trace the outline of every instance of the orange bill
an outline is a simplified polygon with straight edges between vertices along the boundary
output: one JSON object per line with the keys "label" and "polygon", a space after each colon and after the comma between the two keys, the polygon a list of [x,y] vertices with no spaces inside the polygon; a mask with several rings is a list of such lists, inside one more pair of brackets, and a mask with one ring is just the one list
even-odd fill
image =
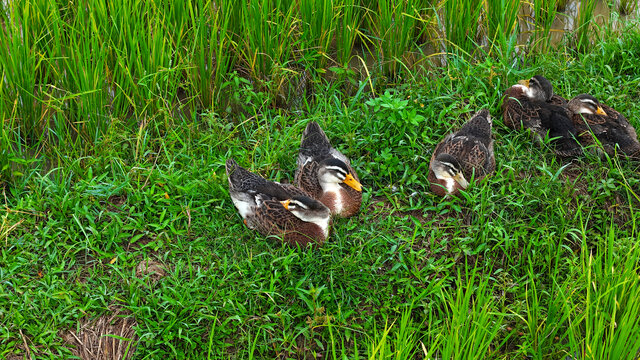
{"label": "orange bill", "polygon": [[280,201],[280,202],[284,207],[284,208],[288,210],[290,202],[290,200],[286,200],[284,201]]}
{"label": "orange bill", "polygon": [[598,106],[596,113],[600,115],[608,116],[607,115],[606,113],[601,106]]}
{"label": "orange bill", "polygon": [[362,186],[351,174],[347,174],[344,181],[343,182],[357,191],[362,191]]}
{"label": "orange bill", "polygon": [[528,89],[530,81],[531,80],[521,80],[517,82],[519,83],[518,84],[526,86]]}

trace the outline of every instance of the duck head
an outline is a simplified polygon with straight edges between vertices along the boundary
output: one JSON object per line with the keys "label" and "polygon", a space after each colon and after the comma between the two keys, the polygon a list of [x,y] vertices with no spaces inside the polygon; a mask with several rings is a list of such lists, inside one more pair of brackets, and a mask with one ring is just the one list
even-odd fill
{"label": "duck head", "polygon": [[453,193],[459,189],[466,189],[469,185],[462,172],[460,164],[456,158],[448,154],[440,154],[435,158],[431,167],[437,179],[441,181],[448,193]]}
{"label": "duck head", "polygon": [[594,97],[588,94],[580,94],[571,99],[567,105],[567,107],[572,113],[577,114],[596,114],[600,115],[607,116],[601,105],[598,100]]}
{"label": "duck head", "polygon": [[324,191],[333,191],[341,189],[340,184],[344,183],[348,186],[359,192],[362,192],[362,186],[358,180],[352,175],[348,166],[342,161],[336,158],[332,158],[321,162],[318,172],[318,178],[321,186]]}
{"label": "duck head", "polygon": [[520,87],[525,95],[532,100],[542,101],[544,102],[548,101],[552,98],[553,94],[553,89],[551,84],[548,79],[540,75],[534,75],[531,79],[527,80],[520,80],[516,86]]}

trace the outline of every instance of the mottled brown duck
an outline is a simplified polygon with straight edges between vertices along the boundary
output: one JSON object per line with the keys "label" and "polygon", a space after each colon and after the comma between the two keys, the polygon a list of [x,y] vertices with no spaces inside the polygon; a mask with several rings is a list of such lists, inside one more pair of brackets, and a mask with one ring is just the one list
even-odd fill
{"label": "mottled brown duck", "polygon": [[362,187],[357,175],[346,156],[331,146],[329,139],[317,123],[312,121],[308,123],[303,133],[297,164],[297,168],[294,180],[296,185],[330,208],[332,214],[342,217],[349,217],[354,215],[359,211],[362,200]]}
{"label": "mottled brown duck", "polygon": [[303,246],[312,245],[321,245],[329,236],[331,212],[323,203],[311,198],[308,194],[292,185],[269,181],[241,167],[232,159],[227,159],[226,168],[229,184],[229,190],[232,201],[248,227],[266,236],[277,236],[285,242],[292,245],[298,244]]}
{"label": "mottled brown duck", "polygon": [[428,179],[431,185],[431,189],[436,195],[443,196],[450,194],[457,194],[460,189],[467,189],[472,178],[479,181],[495,171],[495,158],[493,149],[492,128],[492,120],[488,110],[482,110],[477,113],[457,131],[446,136],[436,147],[430,160]]}
{"label": "mottled brown duck", "polygon": [[579,94],[569,101],[567,107],[571,113],[573,124],[577,131],[577,137],[580,144],[586,148],[595,148],[600,152],[604,152],[612,156],[617,154],[635,158],[640,157],[640,146],[635,129],[624,116],[612,108],[599,102],[596,98],[588,94]]}
{"label": "mottled brown duck", "polygon": [[502,108],[503,117],[505,125],[514,130],[529,129],[537,140],[541,142],[547,137],[551,139],[550,143],[555,153],[561,156],[577,156],[582,154],[582,148],[576,139],[577,131],[572,121],[571,116],[566,107],[567,101],[554,93],[550,81],[539,74],[528,80],[522,80],[508,89],[503,97]]}

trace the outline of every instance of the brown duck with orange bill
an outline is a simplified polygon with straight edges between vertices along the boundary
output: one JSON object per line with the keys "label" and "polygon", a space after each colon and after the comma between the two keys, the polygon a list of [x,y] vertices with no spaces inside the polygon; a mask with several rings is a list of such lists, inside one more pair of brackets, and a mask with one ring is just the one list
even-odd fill
{"label": "brown duck with orange bill", "polygon": [[299,152],[294,183],[299,187],[329,207],[332,214],[342,217],[349,217],[354,215],[359,211],[362,200],[362,188],[357,175],[346,156],[332,147],[327,136],[317,123],[312,121],[306,127],[304,131]]}
{"label": "brown duck with orange bill", "polygon": [[548,136],[552,140],[550,144],[557,155],[564,156],[577,156],[582,154],[582,148],[575,138],[577,131],[571,119],[571,115],[566,107],[567,102],[561,97],[553,93],[553,89],[550,81],[539,74],[528,80],[523,80],[507,89],[503,98],[502,106],[503,118],[505,125],[515,130],[528,129],[534,134],[536,140],[540,142]]}
{"label": "brown duck with orange bill", "polygon": [[488,110],[482,110],[477,113],[457,131],[446,136],[435,148],[429,166],[428,179],[431,185],[431,190],[438,195],[443,196],[447,194],[457,194],[460,189],[465,189],[469,186],[469,182],[473,177],[478,181],[482,179],[495,171],[495,160],[493,148],[492,129],[492,121]]}
{"label": "brown duck with orange bill", "polygon": [[227,159],[226,168],[229,184],[229,190],[232,201],[248,227],[266,236],[273,235],[292,245],[298,244],[303,246],[312,245],[321,245],[328,237],[330,228],[331,216],[330,210],[322,203],[309,197],[307,193],[292,185],[269,181],[241,167],[232,159]]}
{"label": "brown duck with orange bill", "polygon": [[572,113],[572,121],[577,131],[577,137],[581,145],[585,147],[593,147],[610,155],[621,154],[630,157],[636,158],[640,157],[640,146],[635,129],[624,116],[612,108],[599,102],[596,98],[588,94],[581,94],[576,96],[568,102],[567,108]]}

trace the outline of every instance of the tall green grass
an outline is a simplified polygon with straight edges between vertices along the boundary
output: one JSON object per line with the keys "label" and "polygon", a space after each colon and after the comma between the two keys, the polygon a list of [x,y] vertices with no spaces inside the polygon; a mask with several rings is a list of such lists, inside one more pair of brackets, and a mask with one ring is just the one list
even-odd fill
{"label": "tall green grass", "polygon": [[637,300],[640,296],[640,278],[638,274],[639,267],[637,259],[640,254],[640,247],[633,245],[631,249],[616,249],[616,232],[612,223],[602,247],[595,251],[589,250],[583,245],[581,260],[582,267],[578,282],[582,295],[563,299],[571,306],[571,325],[568,329],[569,339],[572,351],[581,359],[636,359],[640,350],[640,338],[638,334],[640,327],[640,304]]}
{"label": "tall green grass", "polygon": [[[329,49],[332,41],[335,37],[335,34],[338,23],[336,19],[340,14],[333,1],[329,0],[312,0],[298,2],[301,25],[301,41],[300,48],[309,54],[311,58],[305,58],[314,68],[324,68],[330,58]],[[345,3],[342,9],[352,13],[352,9],[344,9]],[[347,18],[346,20],[348,25],[351,19]]]}
{"label": "tall green grass", "polygon": [[592,21],[594,17],[594,10],[598,0],[580,0],[579,5],[578,13],[574,23],[575,29],[575,45],[578,50],[584,50],[591,45],[592,41],[591,37],[593,29],[592,25]]}
{"label": "tall green grass", "polygon": [[357,5],[357,0],[344,0],[341,6],[336,6],[337,21],[335,34],[336,60],[337,64],[346,68],[353,55],[353,51],[356,40],[360,33],[359,28],[363,18],[362,14],[364,11],[361,7]]}
{"label": "tall green grass", "polygon": [[534,28],[534,35],[535,46],[543,51],[548,50],[551,42],[551,34],[552,26],[557,16],[558,12],[557,10],[560,4],[561,0],[533,0]]}
{"label": "tall green grass", "polygon": [[544,291],[536,285],[536,280],[532,278],[526,290],[526,316],[520,317],[525,325],[525,338],[523,346],[526,350],[527,354],[534,359],[540,360],[545,359],[550,356],[562,356],[563,348],[557,344],[566,341],[566,335],[564,331],[569,317],[565,309],[564,303],[557,296],[559,292],[567,289],[559,289],[553,288],[548,291]]}
{"label": "tall green grass", "polygon": [[[630,248],[616,249],[617,232],[612,226],[598,250],[589,249],[585,238],[579,254],[579,266],[566,274],[559,271],[558,263],[546,280],[533,269],[534,259],[530,258],[522,312],[503,314],[498,303],[490,294],[498,292],[499,284],[489,277],[480,277],[478,269],[471,269],[465,278],[458,277],[453,292],[439,284],[436,289],[440,294],[440,298],[430,300],[430,308],[442,307],[443,311],[410,318],[408,308],[396,319],[382,330],[378,330],[368,344],[370,359],[410,359],[416,357],[455,359],[480,359],[491,358],[491,351],[501,352],[502,346],[511,341],[518,341],[523,355],[532,359],[566,358],[585,359],[636,359],[640,352],[640,339],[637,335],[640,328],[640,305],[637,300],[640,295],[640,283],[638,259],[640,247],[633,244]],[[512,331],[506,324],[513,316],[522,326]],[[422,324],[415,324],[415,318],[424,319]]]}
{"label": "tall green grass", "polygon": [[210,109],[219,110],[222,99],[221,93],[228,74],[232,69],[235,58],[234,54],[228,49],[232,48],[233,36],[231,32],[233,8],[228,6],[218,8],[214,1],[198,1],[195,6],[189,2],[189,22],[195,34],[194,41],[187,53],[183,55],[183,60],[186,64],[193,63],[193,66],[187,66],[187,78],[193,90],[191,96],[197,99],[202,109]]}
{"label": "tall green grass", "polygon": [[420,10],[426,5],[424,1],[415,1],[394,0],[390,1],[378,1],[378,9],[373,9],[372,15],[375,26],[375,38],[377,39],[375,48],[381,50],[381,58],[383,73],[393,75],[398,74],[404,62],[404,56],[415,48],[415,40],[421,36],[415,34],[417,25],[420,20]]}
{"label": "tall green grass", "polygon": [[479,48],[481,37],[477,30],[480,25],[480,20],[483,7],[483,2],[471,1],[446,1],[444,4],[444,14],[443,25],[447,47],[448,51],[453,52],[461,51],[469,56],[473,56]]}
{"label": "tall green grass", "polygon": [[54,6],[46,6],[50,3],[41,2],[34,4],[16,2],[9,6],[7,17],[3,16],[4,29],[0,34],[0,48],[4,55],[0,57],[0,64],[3,76],[2,86],[2,92],[5,111],[10,110],[4,115],[12,115],[16,120],[14,124],[15,137],[18,142],[43,142],[47,119],[45,105],[49,101],[47,93],[52,90],[46,85],[63,74],[58,74],[55,78],[50,74],[53,67],[50,63],[61,55],[54,52],[54,42],[60,42],[61,29],[58,20],[59,14]]}
{"label": "tall green grass", "polygon": [[500,52],[503,52],[514,47],[511,45],[515,40],[518,33],[518,16],[521,5],[521,1],[505,0],[489,0],[484,2],[484,11],[486,18],[485,23],[487,40],[490,45],[490,50],[494,49]]}
{"label": "tall green grass", "polygon": [[[337,78],[352,86],[365,79],[372,85],[398,79],[404,74],[427,73],[424,49],[436,48],[468,58],[497,57],[505,64],[512,62],[515,54],[519,10],[525,3],[518,1],[494,0],[487,1],[321,0],[306,1],[278,0],[243,1],[221,0],[180,1],[171,5],[157,0],[142,2],[127,0],[64,4],[43,0],[19,0],[9,3],[0,15],[4,27],[0,34],[0,50],[9,56],[0,56],[0,110],[5,120],[2,136],[7,148],[23,153],[25,145],[39,155],[68,150],[87,155],[114,122],[129,129],[147,128],[162,132],[173,125],[176,116],[187,116],[191,122],[207,111],[223,115],[253,106],[239,91],[238,78],[262,95],[260,107],[289,107],[300,100],[299,87],[311,87],[308,78],[334,80],[326,74],[339,73]],[[532,4],[537,36],[525,53],[550,51],[549,36],[559,0],[534,0]],[[578,49],[585,49],[590,41],[592,15],[596,0],[582,0],[573,42]],[[4,155],[3,164],[12,162]]]}
{"label": "tall green grass", "polygon": [[474,269],[468,275],[469,277],[463,280],[459,278],[456,286],[456,290],[451,293],[447,292],[442,294],[445,304],[445,322],[442,333],[438,337],[440,346],[438,352],[441,357],[447,359],[484,359],[488,357],[491,350],[491,345],[495,346],[494,341],[499,331],[503,316],[495,310],[492,297],[489,291],[488,282],[481,280],[477,285],[475,276],[478,269]]}
{"label": "tall green grass", "polygon": [[[490,293],[491,286],[488,280],[480,278],[480,269],[472,267],[466,275],[460,276],[452,287],[448,287],[441,283],[429,285],[430,289],[422,294],[429,293],[423,300],[430,304],[426,307],[432,310],[416,308],[416,300],[401,312],[400,316],[389,325],[388,320],[383,330],[374,329],[374,337],[368,341],[368,359],[410,359],[417,358],[468,359],[487,359],[491,351],[500,345],[494,341],[500,331],[503,314],[496,311],[496,304]],[[416,319],[422,320],[416,324]]]}
{"label": "tall green grass", "polygon": [[384,329],[380,331],[374,328],[374,337],[367,344],[367,358],[371,360],[395,359],[399,360],[406,359],[412,359],[419,355],[426,356],[420,345],[426,341],[432,349],[436,343],[431,343],[429,336],[431,328],[424,331],[420,328],[424,326],[430,326],[431,322],[436,319],[430,317],[426,318],[421,324],[416,324],[412,318],[412,307],[407,307],[402,312],[400,318],[394,321],[390,324],[387,322]]}
{"label": "tall green grass", "polygon": [[[294,17],[294,9],[289,0],[268,0],[263,2],[246,2],[236,3],[235,6],[240,6],[242,14],[242,32],[240,38],[239,50],[242,56],[242,60],[252,79],[263,79],[280,78],[286,69],[289,62],[293,60],[293,55],[296,48],[296,39],[294,31],[299,20]],[[307,27],[308,31],[316,29],[313,27]]]}

